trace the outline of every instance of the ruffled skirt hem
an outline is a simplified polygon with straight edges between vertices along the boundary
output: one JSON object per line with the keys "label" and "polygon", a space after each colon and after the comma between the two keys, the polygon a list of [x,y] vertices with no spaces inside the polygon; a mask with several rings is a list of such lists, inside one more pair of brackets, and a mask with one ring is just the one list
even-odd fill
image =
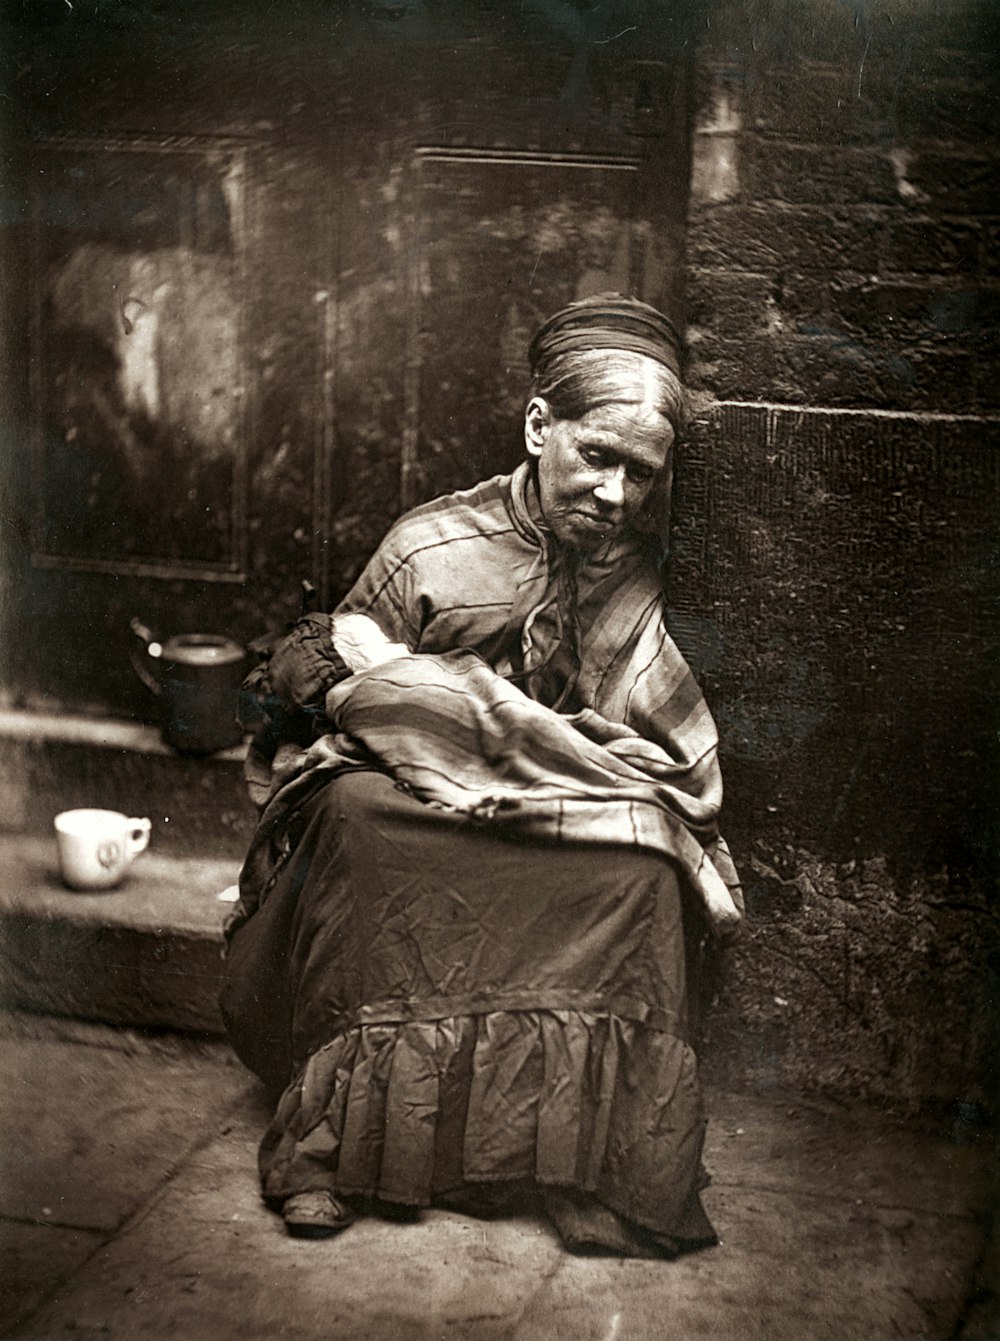
{"label": "ruffled skirt hem", "polygon": [[595,1012],[542,1009],[488,1012],[418,1021],[357,1024],[311,1055],[281,1099],[260,1150],[264,1196],[276,1206],[295,1193],[325,1189],[339,1196],[424,1207],[478,1185],[527,1184],[543,1190],[546,1206],[568,1245],[580,1251],[606,1249],[637,1255],[665,1255],[717,1241],[699,1200],[704,1119],[694,1054],[682,1039],[635,1020]]}

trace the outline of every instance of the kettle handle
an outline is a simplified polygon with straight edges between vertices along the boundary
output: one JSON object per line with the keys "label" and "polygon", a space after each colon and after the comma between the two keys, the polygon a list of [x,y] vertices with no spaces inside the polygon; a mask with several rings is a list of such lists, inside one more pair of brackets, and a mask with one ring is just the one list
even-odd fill
{"label": "kettle handle", "polygon": [[160,683],[150,672],[146,663],[151,655],[148,649],[154,641],[152,633],[136,616],[130,620],[130,627],[137,640],[143,643],[145,651],[141,658],[135,642],[129,647],[129,654],[133,668],[137,676],[154,694],[159,695],[161,691]]}

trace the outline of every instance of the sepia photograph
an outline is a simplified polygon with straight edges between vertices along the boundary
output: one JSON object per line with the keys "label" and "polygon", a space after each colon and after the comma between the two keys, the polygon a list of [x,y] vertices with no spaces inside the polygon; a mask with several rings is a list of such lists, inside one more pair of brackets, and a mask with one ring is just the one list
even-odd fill
{"label": "sepia photograph", "polygon": [[0,1337],[54,1341],[999,1341],[1000,1327],[1000,10],[997,0],[0,0],[0,1114]]}

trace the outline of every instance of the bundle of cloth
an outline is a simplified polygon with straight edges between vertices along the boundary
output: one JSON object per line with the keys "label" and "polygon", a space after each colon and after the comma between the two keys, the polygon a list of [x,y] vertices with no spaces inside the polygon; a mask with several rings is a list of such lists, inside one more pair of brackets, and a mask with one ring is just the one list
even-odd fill
{"label": "bundle of cloth", "polygon": [[738,923],[742,915],[696,832],[706,821],[699,802],[671,783],[679,770],[663,749],[624,724],[609,722],[590,708],[563,716],[532,700],[472,651],[417,656],[390,640],[368,616],[353,614],[333,618],[332,637],[347,661],[360,671],[327,691],[326,716],[341,735],[323,736],[303,762],[303,770],[340,765],[358,759],[358,750],[419,800],[467,815],[471,821],[501,825],[522,837],[646,848],[670,857],[682,867],[703,903],[710,924],[721,931]]}

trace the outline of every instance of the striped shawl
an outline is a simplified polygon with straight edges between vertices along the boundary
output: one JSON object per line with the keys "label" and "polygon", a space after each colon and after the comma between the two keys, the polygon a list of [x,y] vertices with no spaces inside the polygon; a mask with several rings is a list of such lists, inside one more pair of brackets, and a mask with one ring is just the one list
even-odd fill
{"label": "striped shawl", "polygon": [[333,646],[328,615],[310,617],[276,650],[268,670],[270,694],[326,713],[329,731],[307,747],[285,746],[274,758],[260,830],[240,883],[247,912],[256,904],[274,862],[276,837],[297,800],[327,771],[375,764],[427,801],[466,811],[474,821],[500,824],[537,838],[637,845],[667,853],[686,871],[716,928],[738,921],[742,905],[735,869],[716,825],[722,797],[715,726],[694,679],[665,628],[663,596],[657,568],[643,537],[626,532],[585,559],[559,551],[542,522],[530,468],[520,470],[416,509],[397,522],[336,614],[362,613],[374,620],[387,638],[419,654],[352,677]]}

